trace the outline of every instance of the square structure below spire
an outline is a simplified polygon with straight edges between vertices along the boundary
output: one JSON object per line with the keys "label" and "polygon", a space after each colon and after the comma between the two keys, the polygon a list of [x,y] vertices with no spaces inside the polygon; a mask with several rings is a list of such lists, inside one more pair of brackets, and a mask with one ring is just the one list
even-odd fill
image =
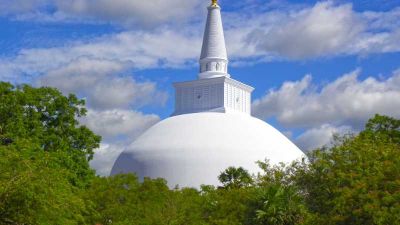
{"label": "square structure below spire", "polygon": [[232,112],[239,112],[251,115],[251,94],[254,88],[250,86],[228,77],[215,77],[217,78],[202,79],[191,81],[174,83],[176,93],[175,96],[175,111],[172,116],[183,114],[202,112],[219,112],[223,113]]}

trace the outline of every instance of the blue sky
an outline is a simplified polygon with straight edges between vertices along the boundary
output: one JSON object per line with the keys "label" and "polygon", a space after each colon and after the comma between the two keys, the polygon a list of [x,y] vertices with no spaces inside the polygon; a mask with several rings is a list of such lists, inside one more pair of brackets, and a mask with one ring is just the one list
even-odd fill
{"label": "blue sky", "polygon": [[[199,56],[208,0],[155,0],[151,1],[129,0],[0,0],[0,80],[17,83],[27,83],[37,86],[53,86],[66,93],[72,92],[87,100],[89,115],[81,121],[105,138],[92,164],[99,174],[107,174],[116,156],[138,136],[150,126],[171,114],[174,106],[173,82],[196,79],[198,68],[197,61]],[[359,131],[367,119],[378,113],[400,118],[400,2],[396,0],[319,1],[303,0],[250,0],[236,1],[220,0],[230,63],[230,73],[233,78],[255,87],[253,95],[253,115],[271,123],[305,151],[330,143],[332,134]]]}

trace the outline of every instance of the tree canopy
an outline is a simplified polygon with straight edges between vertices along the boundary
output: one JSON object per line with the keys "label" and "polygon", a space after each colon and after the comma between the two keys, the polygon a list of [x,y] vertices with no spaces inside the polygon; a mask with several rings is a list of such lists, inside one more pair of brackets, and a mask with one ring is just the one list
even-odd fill
{"label": "tree canopy", "polygon": [[81,193],[88,187],[95,175],[88,162],[93,157],[93,150],[99,146],[101,138],[84,126],[79,125],[77,118],[85,115],[84,101],[78,99],[75,95],[63,96],[58,90],[51,88],[36,88],[26,85],[15,87],[8,83],[0,83],[0,224],[84,224],[85,216],[90,211],[88,206],[81,197]]}
{"label": "tree canopy", "polygon": [[338,139],[336,144],[332,148],[318,149],[310,154],[310,162],[297,165],[295,180],[305,194],[310,211],[316,214],[320,224],[400,224],[400,143],[399,120],[385,116],[377,115],[366,123],[366,128],[359,135]]}
{"label": "tree canopy", "polygon": [[241,167],[237,168],[233,167],[229,167],[219,175],[218,180],[222,183],[224,187],[229,188],[240,188],[248,186],[252,184],[253,182],[252,178],[248,171]]}
{"label": "tree canopy", "polygon": [[96,135],[85,126],[79,125],[78,118],[86,115],[85,102],[79,99],[74,95],[65,96],[56,89],[47,87],[37,88],[25,85],[15,87],[8,83],[0,83],[0,144],[6,147],[13,148],[29,157],[30,154],[34,155],[39,151],[48,152],[59,157],[54,157],[53,164],[61,167],[73,172],[70,178],[74,185],[85,185],[94,173],[90,168],[88,162],[93,156],[94,149],[98,148],[101,140],[100,136]]}

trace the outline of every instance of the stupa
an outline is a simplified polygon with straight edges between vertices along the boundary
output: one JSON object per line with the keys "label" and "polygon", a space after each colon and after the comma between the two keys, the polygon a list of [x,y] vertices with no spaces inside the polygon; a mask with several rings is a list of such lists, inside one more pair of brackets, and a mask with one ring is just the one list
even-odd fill
{"label": "stupa", "polygon": [[150,128],[123,151],[114,164],[111,174],[126,173],[136,173],[138,177],[165,178],[171,187],[178,185],[182,187],[198,187],[202,184],[218,185],[218,175],[229,166],[242,167],[253,173],[260,171],[255,161],[268,159],[271,164],[286,163],[305,157],[303,152],[281,133],[270,125],[261,120],[251,116],[251,95],[253,88],[236,80],[232,79],[228,73],[228,60],[221,17],[221,9],[216,0],[213,0],[208,9],[208,13],[200,59],[200,70],[197,80],[173,83],[176,90],[175,101],[175,110],[171,117],[159,122]]}

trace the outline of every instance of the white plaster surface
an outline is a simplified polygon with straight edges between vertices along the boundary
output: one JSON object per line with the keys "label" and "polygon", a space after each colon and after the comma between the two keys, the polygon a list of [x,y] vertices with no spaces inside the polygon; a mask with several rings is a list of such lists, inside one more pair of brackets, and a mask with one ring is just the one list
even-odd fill
{"label": "white plaster surface", "polygon": [[208,7],[208,12],[206,26],[204,34],[201,55],[200,59],[209,58],[216,58],[223,59],[227,60],[227,56],[223,29],[221,16],[220,7],[219,6],[215,7],[212,6]]}
{"label": "white plaster surface", "polygon": [[208,11],[207,20],[205,29],[203,39],[202,49],[200,59],[200,71],[199,78],[203,79],[206,78],[210,78],[222,76],[226,76],[229,77],[228,70],[228,61],[223,28],[221,14],[219,6],[209,6]]}
{"label": "white plaster surface", "polygon": [[160,122],[149,129],[123,152],[115,163],[112,174],[135,172],[140,178],[147,177],[155,178],[160,177],[165,178],[171,187],[177,184],[181,187],[198,187],[202,184],[218,185],[217,175],[229,166],[243,167],[253,173],[258,172],[259,169],[255,162],[259,160],[269,159],[272,164],[276,164],[280,162],[288,163],[294,160],[304,157],[304,153],[282,134],[267,123],[243,113],[225,113],[203,112],[170,117]]}
{"label": "white plaster surface", "polygon": [[173,115],[175,115],[198,112],[226,112],[230,111],[241,112],[251,115],[251,93],[254,89],[250,86],[249,86],[231,78],[225,77],[218,77],[214,78],[202,79],[191,81],[173,83],[176,90],[175,99],[175,110]]}

